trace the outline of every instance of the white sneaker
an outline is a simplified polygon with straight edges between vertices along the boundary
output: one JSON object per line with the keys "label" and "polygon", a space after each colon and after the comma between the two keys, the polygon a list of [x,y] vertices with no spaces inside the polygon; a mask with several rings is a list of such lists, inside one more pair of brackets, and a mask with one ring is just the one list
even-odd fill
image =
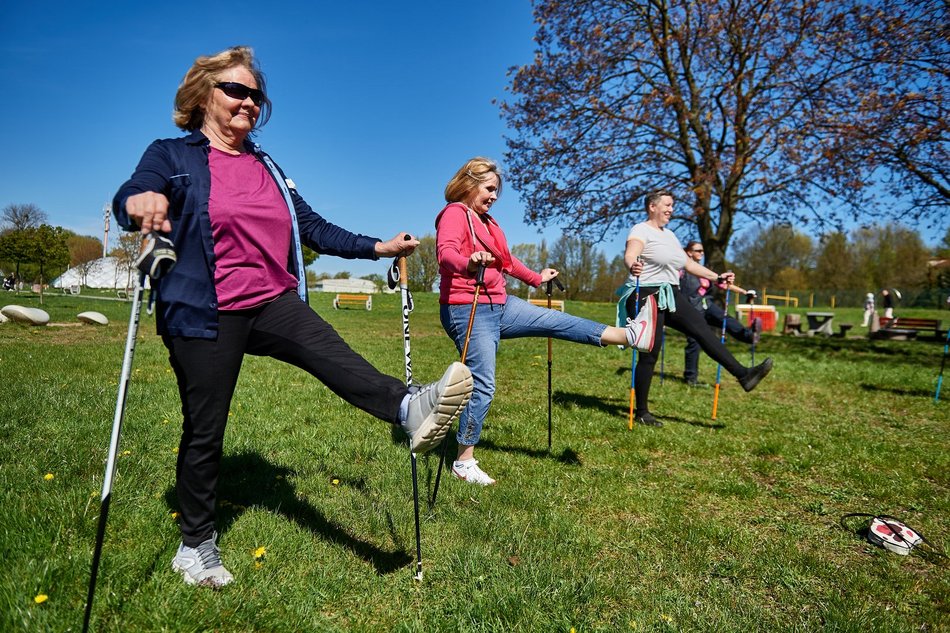
{"label": "white sneaker", "polygon": [[413,453],[420,454],[427,452],[438,445],[446,435],[454,418],[465,408],[471,396],[473,385],[473,378],[467,366],[456,361],[449,366],[440,381],[423,386],[410,396],[406,418],[401,425],[410,437],[410,448]]}
{"label": "white sneaker", "polygon": [[650,294],[644,301],[639,313],[635,319],[627,319],[626,332],[628,343],[631,347],[636,346],[640,351],[650,352],[654,346],[657,314],[657,306],[655,296]]}
{"label": "white sneaker", "polygon": [[473,459],[462,461],[453,461],[452,472],[454,476],[467,482],[484,486],[488,486],[497,482],[478,467],[478,461]]}
{"label": "white sneaker", "polygon": [[190,585],[198,585],[217,589],[233,582],[233,576],[222,564],[216,542],[218,536],[216,531],[211,538],[203,542],[194,548],[186,546],[181,543],[172,562],[172,567],[174,571],[182,573],[185,582]]}

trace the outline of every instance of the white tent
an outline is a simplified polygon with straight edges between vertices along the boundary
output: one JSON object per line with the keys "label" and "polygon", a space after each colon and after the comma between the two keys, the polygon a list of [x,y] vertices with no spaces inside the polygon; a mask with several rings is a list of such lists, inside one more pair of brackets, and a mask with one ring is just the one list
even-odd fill
{"label": "white tent", "polygon": [[121,265],[115,257],[104,257],[93,262],[84,280],[78,268],[73,267],[51,282],[51,287],[60,288],[82,285],[91,288],[127,288],[133,285],[134,279],[125,266]]}

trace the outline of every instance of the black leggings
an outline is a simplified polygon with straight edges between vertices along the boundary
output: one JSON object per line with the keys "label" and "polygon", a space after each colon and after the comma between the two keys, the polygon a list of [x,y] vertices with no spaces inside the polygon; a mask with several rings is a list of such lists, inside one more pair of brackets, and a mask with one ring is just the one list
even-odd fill
{"label": "black leggings", "polygon": [[[657,310],[655,345],[650,353],[638,352],[638,356],[634,381],[636,401],[636,414],[641,415],[648,412],[648,397],[655,366],[661,350],[661,336],[662,328],[667,325],[696,340],[707,355],[720,364],[730,373],[737,378],[742,378],[748,371],[728,350],[712,332],[706,323],[703,314],[692,306],[684,294],[675,286],[673,286],[676,311]],[[654,286],[640,288],[641,304],[645,297],[656,294],[660,288]],[[631,294],[626,303],[627,315],[635,315],[635,294]]]}
{"label": "black leggings", "polygon": [[408,392],[405,383],[381,373],[349,347],[337,332],[294,294],[290,292],[261,307],[248,310],[219,312],[219,327],[217,340],[169,336],[162,337],[177,378],[183,413],[183,428],[176,467],[176,490],[181,512],[180,525],[184,544],[193,548],[213,535],[217,485],[228,413],[244,355],[269,356],[301,368],[313,375],[346,401],[383,420],[396,424],[401,403]]}

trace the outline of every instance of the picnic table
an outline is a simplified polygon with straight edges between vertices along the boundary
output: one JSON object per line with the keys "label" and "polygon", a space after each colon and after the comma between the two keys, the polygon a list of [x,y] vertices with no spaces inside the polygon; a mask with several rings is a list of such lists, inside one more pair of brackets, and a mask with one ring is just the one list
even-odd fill
{"label": "picnic table", "polygon": [[821,334],[829,336],[833,336],[832,322],[833,324],[834,313],[824,312],[807,312],[806,316],[808,320],[808,335]]}

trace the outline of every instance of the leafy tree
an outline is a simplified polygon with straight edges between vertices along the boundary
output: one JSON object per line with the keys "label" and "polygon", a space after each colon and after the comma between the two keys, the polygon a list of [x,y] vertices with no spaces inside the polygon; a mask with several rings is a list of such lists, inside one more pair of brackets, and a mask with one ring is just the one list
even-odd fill
{"label": "leafy tree", "polygon": [[773,224],[743,235],[736,243],[735,267],[739,284],[744,288],[777,287],[792,289],[806,288],[808,271],[811,267],[813,246],[810,237],[786,224]]}
{"label": "leafy tree", "polygon": [[[542,239],[539,244],[516,244],[510,248],[512,255],[522,262],[528,268],[535,271],[539,271],[549,266],[550,262],[550,255],[546,244],[546,240]],[[520,294],[523,290],[525,298],[529,298],[534,288],[517,279],[509,278],[508,283],[508,291],[514,294]]]}
{"label": "leafy tree", "polygon": [[812,286],[819,290],[829,290],[833,292],[854,287],[854,260],[845,233],[839,231],[825,235],[821,239],[816,257],[815,267],[812,276]]}
{"label": "leafy tree", "polygon": [[595,285],[594,280],[595,272],[604,256],[595,250],[591,242],[577,236],[563,235],[552,247],[550,255],[554,267],[558,270],[561,281],[565,288],[565,298],[573,300],[590,298],[594,290]]}
{"label": "leafy tree", "polygon": [[46,271],[65,269],[69,262],[69,254],[64,230],[60,227],[55,227],[45,224],[36,227],[25,229],[31,246],[30,260],[39,266],[40,303],[43,303],[43,287],[47,278]]}
{"label": "leafy tree", "polygon": [[92,268],[102,255],[102,244],[99,239],[92,237],[75,235],[73,234],[66,238],[66,242],[69,253],[69,264],[77,269],[80,274],[82,286],[87,284],[87,277]]}
{"label": "leafy tree", "polygon": [[829,173],[838,184],[865,187],[884,181],[885,188],[913,205],[915,218],[933,226],[948,222],[947,208],[950,202],[950,154],[947,147],[950,134],[950,54],[947,26],[950,21],[950,4],[943,0],[917,0],[913,2],[885,0],[858,6],[848,14],[845,28],[857,36],[847,51],[854,70],[830,101],[824,124],[838,135],[831,150],[836,158]]}
{"label": "leafy tree", "polygon": [[17,280],[21,280],[21,263],[32,261],[33,251],[32,236],[28,228],[10,230],[0,235],[0,260],[13,262],[15,267],[15,276]]}
{"label": "leafy tree", "polygon": [[133,271],[135,268],[135,262],[139,254],[141,243],[141,235],[137,232],[126,232],[124,231],[119,234],[118,244],[109,254],[115,258],[117,270],[117,281],[119,276],[118,273],[123,272],[126,278],[125,287],[129,288],[133,287]]}
{"label": "leafy tree", "polygon": [[[644,193],[659,186],[672,189],[682,202],[673,223],[692,223],[705,247],[709,267],[721,269],[734,230],[743,219],[837,226],[845,218],[873,212],[860,204],[860,187],[830,187],[829,173],[839,157],[826,149],[838,130],[829,124],[829,107],[837,114],[847,104],[848,92],[844,88],[857,66],[876,62],[857,59],[850,53],[857,35],[845,27],[852,9],[878,4],[869,0],[801,0],[797,2],[755,2],[747,0],[538,0],[535,5],[537,51],[533,62],[512,71],[509,89],[512,96],[501,103],[501,113],[513,133],[507,140],[506,157],[513,185],[530,204],[525,220],[535,224],[566,223],[567,229],[598,237],[640,218]],[[923,74],[915,68],[907,68],[910,83]]]}
{"label": "leafy tree", "polygon": [[436,248],[436,239],[434,235],[428,234],[419,238],[420,244],[407,259],[407,269],[409,277],[409,290],[421,292],[431,292],[433,287],[439,276],[439,271]]}
{"label": "leafy tree", "polygon": [[37,227],[47,222],[47,214],[36,205],[31,203],[25,204],[10,204],[4,208],[0,217],[6,228],[14,230],[20,230]]}
{"label": "leafy tree", "polygon": [[927,274],[929,253],[917,232],[896,224],[874,225],[856,230],[852,235],[853,250],[855,254],[856,268],[865,287],[878,289],[900,287],[914,287],[924,284]]}

